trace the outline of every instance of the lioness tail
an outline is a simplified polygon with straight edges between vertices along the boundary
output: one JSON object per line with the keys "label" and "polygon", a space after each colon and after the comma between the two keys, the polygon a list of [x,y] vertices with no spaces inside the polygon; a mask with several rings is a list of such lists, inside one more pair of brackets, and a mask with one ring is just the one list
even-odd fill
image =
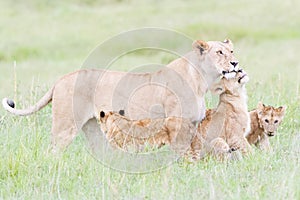
{"label": "lioness tail", "polygon": [[53,93],[54,87],[52,87],[36,104],[28,108],[24,109],[15,109],[15,103],[11,100],[7,98],[5,98],[2,100],[2,104],[5,110],[15,115],[21,116],[25,116],[30,115],[38,111],[44,107],[50,102],[51,102]]}

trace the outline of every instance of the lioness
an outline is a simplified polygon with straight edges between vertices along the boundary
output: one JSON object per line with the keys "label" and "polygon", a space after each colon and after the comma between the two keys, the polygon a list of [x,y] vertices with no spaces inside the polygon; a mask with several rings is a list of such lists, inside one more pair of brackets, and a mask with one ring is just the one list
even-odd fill
{"label": "lioness", "polygon": [[93,134],[100,132],[95,119],[99,112],[100,108],[106,111],[123,109],[131,119],[155,118],[159,117],[176,116],[188,118],[194,121],[199,121],[203,119],[205,115],[205,108],[204,95],[215,80],[222,74],[238,69],[238,62],[234,56],[233,51],[233,46],[230,40],[225,40],[224,42],[214,41],[207,42],[198,40],[192,43],[192,51],[168,64],[165,68],[152,73],[132,73],[120,72],[98,69],[83,69],[66,75],[56,82],[52,88],[33,106],[26,109],[16,109],[11,107],[12,103],[6,98],[3,99],[2,104],[5,109],[13,114],[23,116],[32,114],[38,111],[52,101],[52,146],[54,150],[64,148],[69,145],[80,129],[83,129],[85,133]]}
{"label": "lioness", "polygon": [[282,121],[284,117],[286,109],[286,106],[281,106],[277,108],[276,108],[272,106],[266,106],[260,102],[259,102],[257,107],[256,109],[249,112],[250,113],[251,125],[251,129],[249,133],[246,137],[248,141],[251,145],[253,144],[263,150],[271,150],[270,142],[269,141],[269,137],[273,137],[275,134],[278,127]]}
{"label": "lioness", "polygon": [[231,72],[235,74],[234,78],[230,79],[223,77],[219,83],[212,87],[213,90],[220,95],[219,99],[219,103],[216,109],[212,110],[207,110],[205,119],[198,125],[198,134],[193,140],[191,147],[192,154],[197,157],[202,157],[207,153],[211,154],[221,160],[226,159],[233,150],[238,150],[244,154],[248,152],[251,148],[245,137],[245,135],[250,131],[250,123],[249,114],[247,110],[247,97],[245,88],[245,84],[249,79],[247,75],[242,69],[237,72]]}

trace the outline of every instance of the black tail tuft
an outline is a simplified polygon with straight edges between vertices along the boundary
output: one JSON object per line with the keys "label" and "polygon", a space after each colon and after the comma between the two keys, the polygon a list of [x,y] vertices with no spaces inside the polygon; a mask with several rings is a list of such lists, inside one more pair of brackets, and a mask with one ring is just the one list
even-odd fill
{"label": "black tail tuft", "polygon": [[11,108],[15,108],[15,104],[13,100],[9,99],[7,99],[7,103]]}

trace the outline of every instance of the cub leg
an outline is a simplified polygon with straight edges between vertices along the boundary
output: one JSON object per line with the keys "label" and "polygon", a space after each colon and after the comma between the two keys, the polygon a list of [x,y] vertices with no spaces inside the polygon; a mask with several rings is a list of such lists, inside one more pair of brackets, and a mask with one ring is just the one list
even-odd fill
{"label": "cub leg", "polygon": [[224,161],[222,160],[227,160],[229,158],[231,151],[230,147],[229,146],[225,140],[219,137],[217,137],[211,141],[209,145],[210,147],[210,154],[212,154],[212,156],[217,158],[219,160]]}
{"label": "cub leg", "polygon": [[241,137],[243,138],[235,138],[235,139],[230,141],[229,144],[231,149],[239,150],[243,155],[246,154],[251,153],[252,151],[252,149],[250,145],[245,137]]}
{"label": "cub leg", "polygon": [[263,136],[265,137],[262,137],[260,141],[257,143],[257,147],[262,150],[265,151],[272,151],[272,149],[270,145],[269,138],[267,136]]}

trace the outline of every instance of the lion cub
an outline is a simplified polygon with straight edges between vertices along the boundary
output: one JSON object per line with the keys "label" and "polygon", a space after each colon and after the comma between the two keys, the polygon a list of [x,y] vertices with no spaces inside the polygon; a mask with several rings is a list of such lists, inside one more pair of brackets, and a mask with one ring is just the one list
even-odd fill
{"label": "lion cub", "polygon": [[131,148],[136,152],[141,150],[147,144],[153,147],[161,147],[162,145],[169,144],[170,146],[175,152],[183,154],[190,146],[193,137],[194,137],[196,130],[196,126],[190,120],[182,118],[177,117],[173,117],[153,119],[131,120],[124,116],[116,112],[107,112],[101,111],[99,121],[102,132],[103,131],[111,146],[127,151]]}
{"label": "lion cub", "polygon": [[250,151],[251,147],[244,136],[250,131],[250,123],[249,114],[247,108],[247,98],[245,86],[249,79],[247,75],[242,69],[237,72],[230,72],[235,73],[233,78],[227,79],[223,77],[220,82],[213,87],[212,90],[219,94],[219,103],[216,109],[212,110],[207,110],[205,119],[198,125],[198,134],[194,139],[191,146],[192,153],[196,158],[200,158],[208,153],[222,160],[232,156],[231,152],[237,150],[244,154]]}
{"label": "lion cub", "polygon": [[272,106],[266,106],[260,102],[259,102],[257,107],[256,109],[249,112],[250,113],[251,125],[251,130],[247,136],[246,137],[249,143],[252,144],[256,145],[258,147],[263,150],[271,150],[270,142],[269,141],[269,137],[270,137],[274,136],[278,127],[282,121],[284,117],[286,109],[286,106],[281,106],[277,108],[275,108]]}

